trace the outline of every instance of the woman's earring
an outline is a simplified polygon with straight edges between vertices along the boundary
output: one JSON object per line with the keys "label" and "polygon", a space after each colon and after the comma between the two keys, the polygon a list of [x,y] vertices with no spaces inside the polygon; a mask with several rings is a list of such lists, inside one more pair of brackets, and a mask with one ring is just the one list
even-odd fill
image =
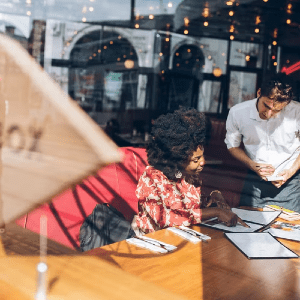
{"label": "woman's earring", "polygon": [[179,179],[182,177],[182,173],[179,171],[178,170],[175,174],[175,176],[178,180]]}

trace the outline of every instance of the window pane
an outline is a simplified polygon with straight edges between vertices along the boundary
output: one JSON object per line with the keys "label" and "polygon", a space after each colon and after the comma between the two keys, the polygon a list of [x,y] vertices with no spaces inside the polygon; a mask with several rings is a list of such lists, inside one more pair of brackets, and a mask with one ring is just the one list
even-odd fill
{"label": "window pane", "polygon": [[229,93],[228,108],[230,108],[236,104],[248,100],[254,99],[256,96],[256,89],[257,75],[256,73],[244,72],[232,71],[230,74],[230,84]]}
{"label": "window pane", "polygon": [[234,41],[231,43],[230,60],[230,65],[236,66],[247,67],[260,68],[262,67],[263,47],[262,45],[251,43],[246,43]]}
{"label": "window pane", "polygon": [[205,80],[199,90],[198,104],[197,109],[202,112],[207,112],[214,113],[221,112],[222,108],[222,104],[220,100],[221,84],[221,82],[217,81],[213,81]]}

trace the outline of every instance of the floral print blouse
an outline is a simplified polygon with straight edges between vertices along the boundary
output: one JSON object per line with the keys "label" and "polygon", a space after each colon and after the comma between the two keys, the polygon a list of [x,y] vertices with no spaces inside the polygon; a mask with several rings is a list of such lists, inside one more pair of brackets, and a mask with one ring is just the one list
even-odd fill
{"label": "floral print blouse", "polygon": [[152,232],[163,228],[182,225],[187,226],[201,222],[201,217],[200,202],[201,191],[200,187],[196,188],[195,186],[188,183],[182,178],[175,182],[170,180],[160,171],[151,166],[147,166],[138,183],[136,191],[136,195],[138,199],[138,208],[139,212],[135,220],[137,228],[144,233]]}

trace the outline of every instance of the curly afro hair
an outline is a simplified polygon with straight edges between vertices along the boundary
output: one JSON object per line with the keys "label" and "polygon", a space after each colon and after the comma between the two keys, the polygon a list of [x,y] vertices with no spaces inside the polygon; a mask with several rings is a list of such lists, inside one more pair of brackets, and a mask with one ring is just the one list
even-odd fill
{"label": "curly afro hair", "polygon": [[150,142],[147,147],[148,162],[155,168],[163,172],[168,179],[176,181],[175,174],[179,171],[186,176],[185,169],[188,164],[191,157],[198,147],[203,148],[205,142],[206,132],[206,122],[205,115],[192,108],[181,107],[172,113],[159,116],[153,123]]}

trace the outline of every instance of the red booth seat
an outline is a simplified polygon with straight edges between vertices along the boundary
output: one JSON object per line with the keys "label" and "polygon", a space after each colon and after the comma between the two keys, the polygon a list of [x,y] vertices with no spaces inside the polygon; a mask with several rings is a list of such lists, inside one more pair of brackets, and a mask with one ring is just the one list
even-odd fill
{"label": "red booth seat", "polygon": [[69,189],[52,199],[49,204],[45,204],[17,220],[17,224],[34,232],[40,233],[40,217],[45,214],[48,220],[47,222],[48,238],[74,249],[79,249],[79,235],[80,227],[85,219],[93,210],[98,203],[109,203],[122,213],[127,220],[131,221],[133,217],[137,212],[137,200],[135,193],[137,183],[147,164],[147,157],[145,149],[129,147],[119,148],[124,155],[122,163],[112,164],[98,171],[97,175],[89,177],[81,183]]}

